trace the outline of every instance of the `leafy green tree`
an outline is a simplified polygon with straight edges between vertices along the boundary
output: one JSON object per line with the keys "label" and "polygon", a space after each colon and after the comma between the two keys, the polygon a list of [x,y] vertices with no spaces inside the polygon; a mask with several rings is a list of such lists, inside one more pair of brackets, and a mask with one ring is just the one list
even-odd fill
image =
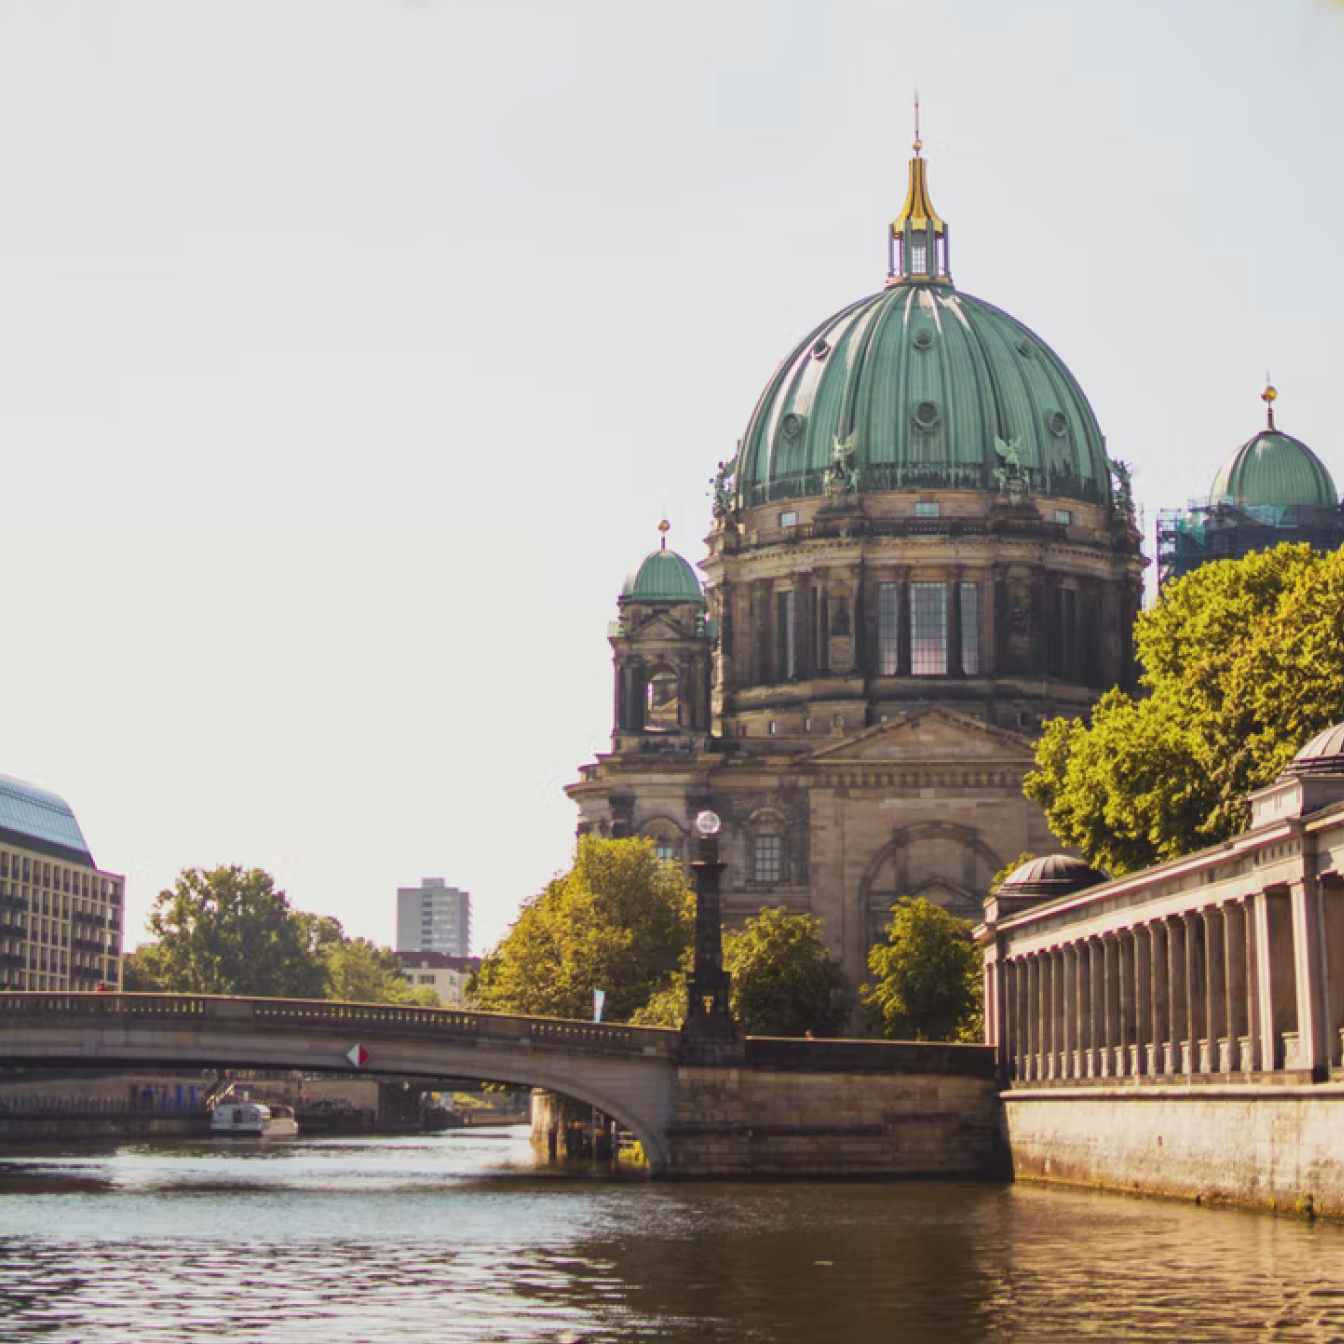
{"label": "leafy green tree", "polygon": [[326,948],[327,998],[334,1000],[359,1003],[399,1003],[440,1006],[439,996],[428,986],[414,987],[400,974],[400,964],[392,951],[365,938],[349,938],[330,943]]}
{"label": "leafy green tree", "polygon": [[1286,545],[1239,560],[1210,563],[1166,587],[1159,605],[1141,615],[1135,633],[1146,695],[1138,700],[1112,690],[1094,708],[1090,722],[1051,720],[1037,748],[1036,770],[1026,779],[1026,795],[1041,805],[1054,832],[1064,843],[1080,847],[1088,861],[1120,875],[1216,843],[1241,831],[1249,821],[1245,794],[1269,783],[1310,737],[1344,718],[1344,552],[1320,556],[1304,545]]}
{"label": "leafy green tree", "polygon": [[[741,929],[724,934],[724,964],[731,977],[730,1011],[746,1035],[801,1036],[809,1031],[818,1036],[838,1035],[848,1018],[849,1006],[843,973],[823,940],[821,921],[807,913],[793,914],[783,907],[764,908]],[[639,1024],[679,1027],[685,1019],[688,956],[673,981],[655,996],[635,1019]]]}
{"label": "leafy green tree", "polygon": [[277,890],[270,875],[259,869],[246,870],[236,865],[209,870],[185,869],[171,889],[160,892],[148,922],[158,940],[157,948],[148,958],[163,989],[172,992],[315,998],[323,996],[326,980],[325,962],[309,943],[307,917],[297,917],[283,891]]}
{"label": "leafy green tree", "polygon": [[970,935],[971,925],[924,898],[898,900],[884,940],[869,951],[868,965],[873,981],[862,986],[860,996],[866,1020],[886,1038],[932,1041],[979,1041],[982,1022],[981,956]]}
{"label": "leafy green tree", "polygon": [[468,992],[475,1006],[490,1011],[582,1019],[591,1018],[593,990],[605,990],[605,1018],[626,1022],[674,975],[693,934],[693,898],[680,867],[659,861],[650,840],[639,838],[611,840],[586,835],[580,839],[574,865],[525,904],[516,922],[496,949],[484,958]]}
{"label": "leafy green tree", "polygon": [[148,943],[140,946],[123,958],[122,971],[122,989],[126,992],[165,992],[165,971],[162,961],[162,953],[158,944]]}
{"label": "leafy green tree", "polygon": [[801,1036],[810,1031],[819,1036],[838,1035],[849,1014],[844,974],[823,940],[821,921],[807,913],[791,913],[783,907],[764,908],[740,930],[728,933],[724,941],[724,964],[731,977],[731,1008],[745,1035]]}

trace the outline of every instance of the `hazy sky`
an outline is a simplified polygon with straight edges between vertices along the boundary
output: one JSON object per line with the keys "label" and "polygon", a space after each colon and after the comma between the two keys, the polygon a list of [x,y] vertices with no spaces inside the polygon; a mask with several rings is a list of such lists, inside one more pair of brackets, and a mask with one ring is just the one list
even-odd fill
{"label": "hazy sky", "polygon": [[1009,310],[1060,352],[1088,393],[1114,456],[1132,461],[1151,554],[1156,511],[1204,493],[1218,464],[1262,424],[1262,379],[1274,373],[1280,426],[1310,443],[1344,485],[1341,335],[1344,303],[1344,7],[1335,0],[833,0],[779,1],[510,0],[0,0],[0,387],[5,615],[0,770],[55,790],[72,803],[99,864],[128,875],[131,946],[156,893],[184,866],[237,863],[267,867],[297,906],[339,916],[350,932],[392,941],[396,887],[433,874],[472,891],[479,952],[571,855],[574,814],[560,787],[610,739],[611,671],[605,633],[623,577],[671,519],[671,545],[697,560],[709,522],[707,480],[741,435],[759,390],[798,336],[885,277],[884,228],[902,204],[917,87],[933,198],[948,224],[958,286]]}

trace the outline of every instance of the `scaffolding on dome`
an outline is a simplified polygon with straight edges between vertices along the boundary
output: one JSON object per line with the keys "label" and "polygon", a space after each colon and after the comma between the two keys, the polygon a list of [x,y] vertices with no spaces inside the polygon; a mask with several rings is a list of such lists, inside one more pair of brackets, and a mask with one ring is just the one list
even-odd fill
{"label": "scaffolding on dome", "polygon": [[1286,543],[1306,543],[1323,552],[1335,550],[1344,544],[1344,514],[1339,507],[1324,509],[1293,505],[1238,506],[1227,500],[1214,503],[1190,503],[1184,510],[1172,509],[1159,512],[1157,531],[1157,560],[1159,593],[1170,580],[1181,578],[1208,561],[1237,558]]}

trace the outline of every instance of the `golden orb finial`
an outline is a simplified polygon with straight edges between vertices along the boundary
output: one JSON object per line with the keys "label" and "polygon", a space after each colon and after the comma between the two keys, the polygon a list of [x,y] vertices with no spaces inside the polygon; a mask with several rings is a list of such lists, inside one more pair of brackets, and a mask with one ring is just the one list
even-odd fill
{"label": "golden orb finial", "polygon": [[661,543],[662,549],[666,550],[666,535],[670,528],[670,524],[668,520],[662,519],[658,525],[658,529],[661,535]]}
{"label": "golden orb finial", "polygon": [[919,99],[918,93],[916,91],[914,101],[914,112],[915,132],[912,146],[915,154],[918,156],[922,149],[922,142],[920,134]]}
{"label": "golden orb finial", "polygon": [[1267,372],[1266,381],[1266,386],[1260,397],[1266,403],[1268,427],[1271,431],[1275,429],[1273,411],[1273,404],[1278,395],[1277,390],[1273,385]]}

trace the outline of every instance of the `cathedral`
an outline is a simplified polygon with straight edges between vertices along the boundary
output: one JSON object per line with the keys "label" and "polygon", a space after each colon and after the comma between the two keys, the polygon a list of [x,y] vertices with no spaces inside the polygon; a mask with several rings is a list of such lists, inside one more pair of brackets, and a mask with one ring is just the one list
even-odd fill
{"label": "cathedral", "polygon": [[1043,719],[1082,715],[1108,687],[1135,688],[1131,630],[1140,606],[1143,565],[1126,465],[1111,460],[1084,392],[1051,347],[1009,314],[955,287],[950,270],[950,230],[931,204],[926,162],[916,139],[905,206],[889,231],[886,285],[824,319],[783,360],[757,401],[736,454],[713,477],[712,528],[699,571],[663,542],[628,574],[610,633],[615,685],[612,743],[566,790],[579,808],[579,833],[650,836],[667,860],[689,862],[694,816],[708,807],[722,818],[724,918],[738,924],[764,905],[814,913],[855,989],[898,897],[923,896],[965,918],[980,918],[992,875],[1022,853],[1057,849],[1039,810],[1021,795]]}

